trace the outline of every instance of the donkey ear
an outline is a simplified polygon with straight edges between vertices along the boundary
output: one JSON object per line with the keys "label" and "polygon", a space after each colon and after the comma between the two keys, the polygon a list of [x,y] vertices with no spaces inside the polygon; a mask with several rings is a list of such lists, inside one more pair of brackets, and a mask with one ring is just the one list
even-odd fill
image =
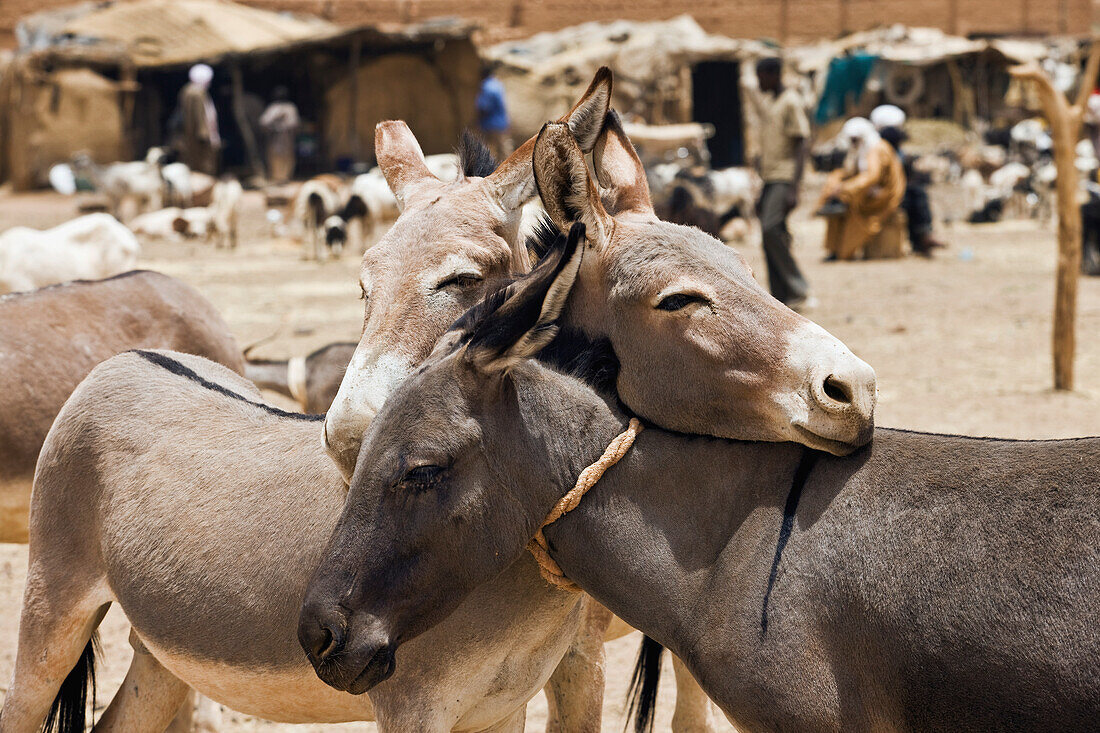
{"label": "donkey ear", "polygon": [[650,192],[644,168],[632,144],[623,129],[617,112],[613,110],[606,117],[603,129],[595,143],[593,161],[596,176],[605,193],[611,213],[615,215],[627,212],[654,214]]}
{"label": "donkey ear", "polygon": [[613,86],[613,76],[609,67],[603,66],[598,69],[589,87],[568,114],[560,120],[566,122],[582,151],[586,153],[592,152],[610,108]]}
{"label": "donkey ear", "polygon": [[[558,121],[567,123],[583,152],[592,151],[609,109],[613,84],[612,73],[608,67],[600,67],[589,87],[570,111]],[[533,136],[510,155],[488,178],[496,187],[498,200],[506,211],[515,211],[535,195],[536,190],[532,170],[532,156],[536,140]]]}
{"label": "donkey ear", "polygon": [[582,151],[566,123],[547,123],[536,139],[533,161],[536,186],[547,213],[559,229],[565,230],[575,221],[582,221],[590,229],[590,240],[602,241],[611,221],[600,201],[598,192],[590,176]]}
{"label": "donkey ear", "polygon": [[437,180],[426,165],[421,147],[413,134],[404,121],[396,120],[379,122],[376,127],[375,142],[375,153],[378,164],[401,209],[404,208],[407,195],[411,187],[425,180]]}
{"label": "donkey ear", "polygon": [[583,249],[579,244],[585,234],[584,224],[575,223],[567,236],[561,234],[548,255],[527,275],[509,286],[500,304],[472,327],[473,331],[466,348],[467,358],[484,371],[505,371],[519,361],[535,355],[552,341],[558,330],[556,322],[564,307],[579,270]]}

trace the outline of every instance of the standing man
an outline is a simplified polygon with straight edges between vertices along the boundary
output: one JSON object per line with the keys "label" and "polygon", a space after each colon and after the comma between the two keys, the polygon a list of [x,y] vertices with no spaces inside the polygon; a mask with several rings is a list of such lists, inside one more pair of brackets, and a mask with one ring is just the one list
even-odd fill
{"label": "standing man", "polygon": [[506,108],[503,83],[493,75],[492,67],[486,65],[482,71],[482,80],[476,102],[479,118],[479,125],[484,138],[495,158],[499,161],[504,160],[514,150],[510,133],[510,120]]}
{"label": "standing man", "polygon": [[287,88],[283,86],[275,87],[272,102],[263,112],[259,119],[259,124],[265,135],[267,172],[270,181],[276,183],[284,183],[292,178],[296,162],[296,135],[301,123],[298,109],[294,103],[290,101]]}
{"label": "standing man", "polygon": [[743,89],[755,110],[758,124],[760,153],[755,165],[765,185],[756,209],[760,219],[771,294],[796,311],[811,309],[816,303],[809,292],[809,287],[793,255],[787,217],[798,204],[799,190],[805,162],[810,126],[801,98],[796,90],[783,88],[780,59],[770,56],[756,63],[755,78],[746,73],[742,80]]}
{"label": "standing man", "polygon": [[209,90],[213,77],[213,69],[205,64],[197,64],[189,69],[189,81],[182,89],[179,96],[179,104],[182,120],[182,140],[180,154],[181,160],[193,170],[217,176],[218,156],[221,145],[217,115]]}

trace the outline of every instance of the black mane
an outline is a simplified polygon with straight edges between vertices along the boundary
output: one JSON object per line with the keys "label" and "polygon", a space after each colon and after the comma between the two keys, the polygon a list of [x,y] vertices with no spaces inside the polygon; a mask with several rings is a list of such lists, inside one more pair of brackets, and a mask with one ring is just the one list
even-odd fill
{"label": "black mane", "polygon": [[618,399],[616,383],[620,367],[620,363],[609,339],[605,338],[592,339],[579,329],[564,326],[551,343],[546,346],[536,357],[538,361],[584,382],[604,397],[613,398],[623,407]]}
{"label": "black mane", "polygon": [[459,161],[459,165],[465,177],[486,177],[496,170],[498,163],[483,141],[467,128],[463,133],[456,151]]}
{"label": "black mane", "polygon": [[533,232],[527,237],[525,245],[535,262],[542,260],[562,233],[546,213],[540,216]]}

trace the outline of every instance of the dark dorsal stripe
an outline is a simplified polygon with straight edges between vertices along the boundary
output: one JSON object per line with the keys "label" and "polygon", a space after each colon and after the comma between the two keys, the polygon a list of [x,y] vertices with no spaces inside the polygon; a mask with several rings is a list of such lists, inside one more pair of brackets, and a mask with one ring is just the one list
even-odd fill
{"label": "dark dorsal stripe", "polygon": [[772,590],[777,577],[778,570],[784,549],[789,540],[793,527],[794,518],[802,492],[810,474],[820,455],[818,451],[806,448],[802,452],[784,508],[782,523],[763,601],[761,620],[761,638],[767,635],[768,623],[768,606]]}
{"label": "dark dorsal stripe", "polygon": [[463,133],[456,151],[459,161],[459,165],[465,177],[487,177],[496,170],[498,163],[483,141],[467,128]]}
{"label": "dark dorsal stripe", "polygon": [[313,422],[318,422],[324,419],[324,414],[308,414],[291,412],[269,405],[249,399],[218,384],[206,379],[182,363],[163,354],[144,350],[134,350],[127,353],[134,353],[151,363],[192,381],[207,389],[256,407],[272,415],[298,420]]}

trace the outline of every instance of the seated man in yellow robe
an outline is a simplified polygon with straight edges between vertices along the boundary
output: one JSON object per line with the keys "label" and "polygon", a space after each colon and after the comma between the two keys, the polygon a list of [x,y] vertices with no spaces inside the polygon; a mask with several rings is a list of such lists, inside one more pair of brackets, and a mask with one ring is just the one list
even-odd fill
{"label": "seated man in yellow robe", "polygon": [[831,173],[824,188],[822,199],[823,210],[833,212],[828,216],[825,244],[828,255],[827,260],[850,260],[860,257],[867,243],[881,231],[883,224],[895,211],[904,197],[906,181],[901,161],[891,145],[880,137],[873,124],[865,118],[854,118],[847,121],[841,131],[841,136],[850,146],[845,165]]}

